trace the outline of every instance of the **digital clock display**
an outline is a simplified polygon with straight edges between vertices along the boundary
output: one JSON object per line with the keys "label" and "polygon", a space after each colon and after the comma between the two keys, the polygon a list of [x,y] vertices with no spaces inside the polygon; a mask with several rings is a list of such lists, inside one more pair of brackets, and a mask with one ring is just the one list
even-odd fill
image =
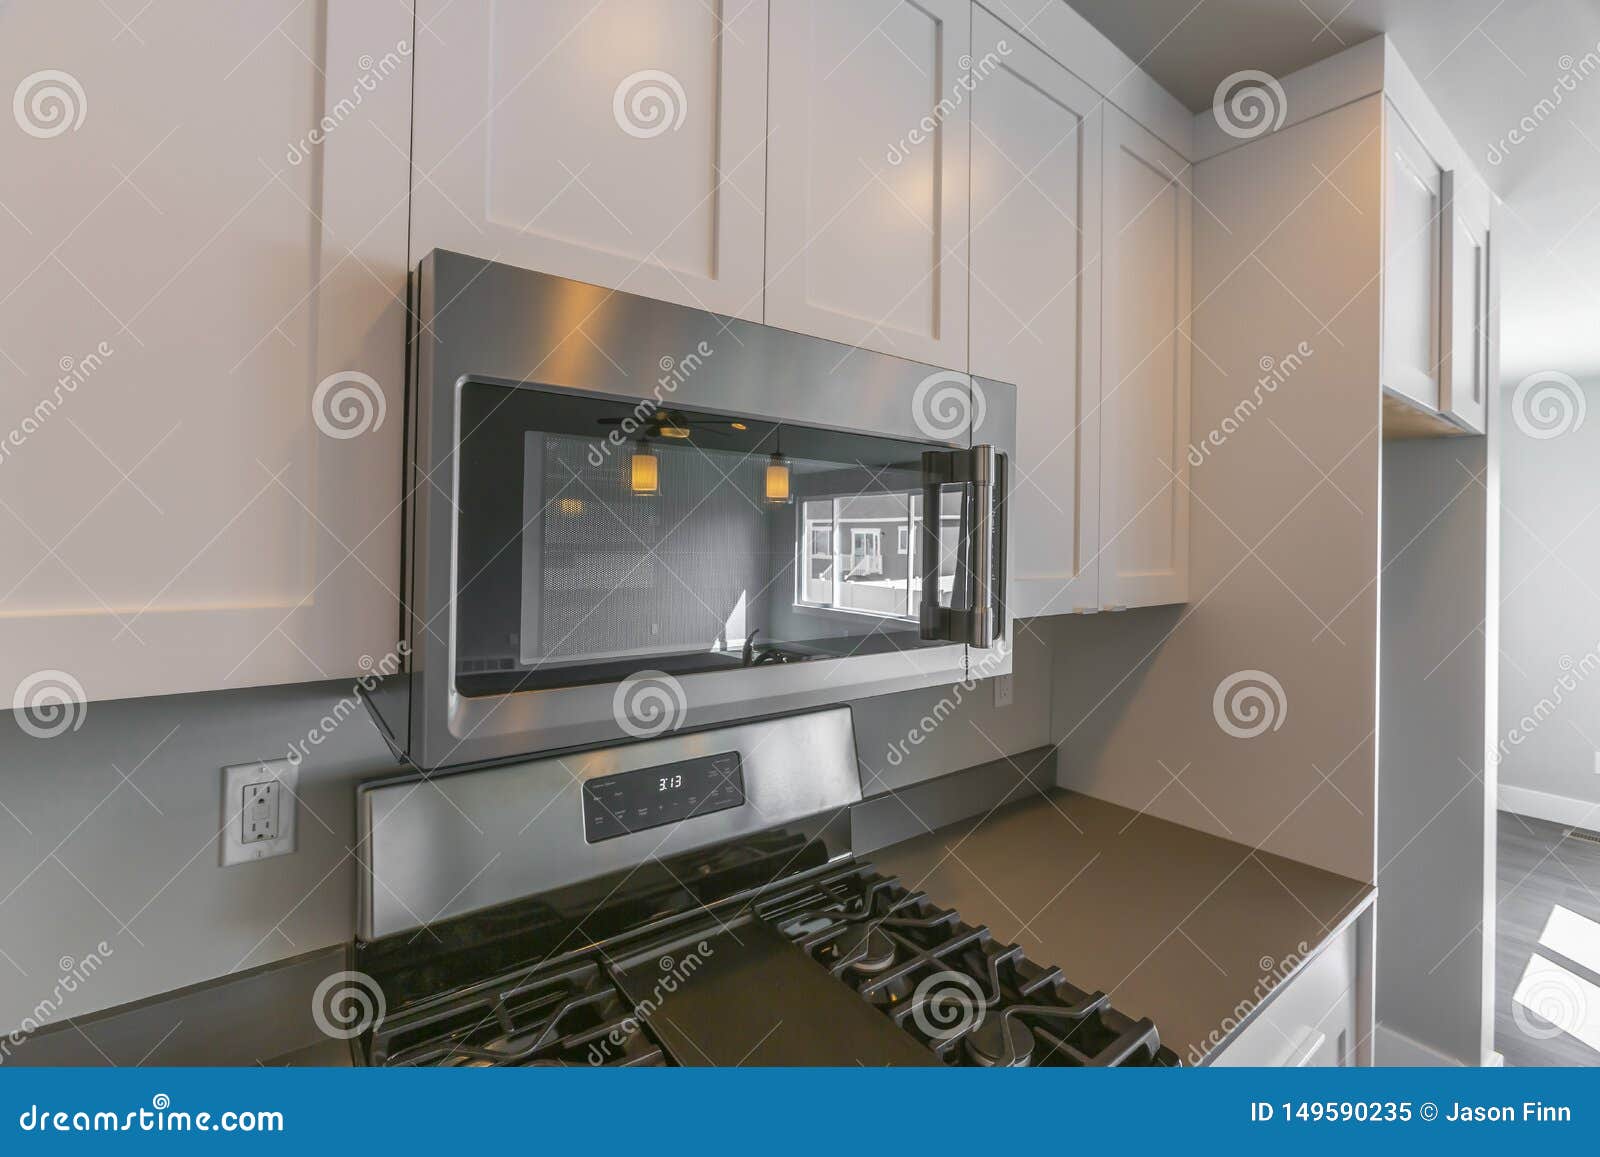
{"label": "digital clock display", "polygon": [[741,758],[737,752],[725,752],[650,768],[644,768],[585,781],[582,791],[586,842],[593,843],[744,805]]}

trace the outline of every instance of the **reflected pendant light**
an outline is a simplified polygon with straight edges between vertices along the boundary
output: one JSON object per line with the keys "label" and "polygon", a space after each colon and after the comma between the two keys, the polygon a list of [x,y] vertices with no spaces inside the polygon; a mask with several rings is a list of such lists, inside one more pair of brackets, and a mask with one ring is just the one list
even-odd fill
{"label": "reflected pendant light", "polygon": [[788,462],[781,452],[781,432],[776,435],[775,451],[770,457],[765,468],[764,487],[764,497],[768,503],[776,505],[788,504],[792,501],[791,470]]}
{"label": "reflected pendant light", "polygon": [[630,487],[633,494],[640,495],[655,495],[659,493],[659,459],[647,440],[641,440],[634,448],[630,462]]}

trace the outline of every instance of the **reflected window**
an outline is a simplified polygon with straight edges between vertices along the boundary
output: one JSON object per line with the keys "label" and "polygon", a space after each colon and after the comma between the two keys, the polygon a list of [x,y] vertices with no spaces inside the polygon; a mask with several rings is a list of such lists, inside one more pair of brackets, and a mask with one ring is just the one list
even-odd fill
{"label": "reflected window", "polygon": [[[923,496],[921,490],[813,497],[800,504],[797,552],[797,606],[916,621],[921,597],[920,548]],[[960,493],[952,491],[941,499],[939,585],[946,606],[953,587],[960,537]]]}
{"label": "reflected window", "polygon": [[851,556],[850,567],[845,577],[848,580],[877,577],[883,575],[882,532],[881,528],[851,528]]}

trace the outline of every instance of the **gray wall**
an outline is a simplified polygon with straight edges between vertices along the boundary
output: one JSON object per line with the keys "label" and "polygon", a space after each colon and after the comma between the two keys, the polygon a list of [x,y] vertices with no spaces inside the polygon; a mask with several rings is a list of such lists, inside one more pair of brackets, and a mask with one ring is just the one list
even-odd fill
{"label": "gray wall", "polygon": [[1485,965],[1494,930],[1485,924],[1485,897],[1493,888],[1493,768],[1485,768],[1490,653],[1484,629],[1489,570],[1490,497],[1478,479],[1486,468],[1486,441],[1481,438],[1445,438],[1385,443],[1383,454],[1383,564],[1381,604],[1376,1012],[1380,1023],[1467,1065],[1478,1065],[1492,1046],[1492,1015],[1484,1009]]}
{"label": "gray wall", "polygon": [[1507,389],[1501,397],[1502,547],[1501,665],[1499,702],[1502,732],[1501,805],[1558,821],[1600,828],[1600,776],[1595,770],[1600,747],[1600,672],[1593,669],[1600,641],[1600,382],[1584,385],[1584,422],[1556,437],[1529,437],[1513,411],[1515,390]]}
{"label": "gray wall", "polygon": [[[10,715],[0,721],[0,1030],[20,1025],[42,1000],[52,999],[63,974],[105,942],[110,950],[94,975],[61,997],[50,1023],[348,941],[352,935],[355,887],[353,794],[356,783],[394,771],[394,764],[364,710],[359,708],[310,749],[300,771],[299,849],[294,855],[224,870],[216,864],[222,765],[283,755],[349,694],[348,683],[326,683],[88,704],[80,728],[46,740],[30,737]],[[940,687],[858,702],[855,713],[864,790],[871,795],[1049,742],[1049,655],[1038,637],[1024,632],[1016,654],[1016,705],[996,709],[988,682],[959,694]],[[898,743],[907,755],[893,764],[888,753]],[[915,731],[929,737],[917,745],[904,742]]]}

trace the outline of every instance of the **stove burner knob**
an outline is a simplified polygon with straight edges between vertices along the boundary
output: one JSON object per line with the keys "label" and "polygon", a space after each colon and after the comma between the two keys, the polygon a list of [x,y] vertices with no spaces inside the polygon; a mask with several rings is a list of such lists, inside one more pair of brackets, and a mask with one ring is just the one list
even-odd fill
{"label": "stove burner knob", "polygon": [[963,1045],[968,1055],[976,1064],[987,1067],[1021,1067],[1030,1064],[1035,1039],[1031,1031],[1016,1018],[1004,1016],[997,1010],[992,1010],[965,1038]]}

